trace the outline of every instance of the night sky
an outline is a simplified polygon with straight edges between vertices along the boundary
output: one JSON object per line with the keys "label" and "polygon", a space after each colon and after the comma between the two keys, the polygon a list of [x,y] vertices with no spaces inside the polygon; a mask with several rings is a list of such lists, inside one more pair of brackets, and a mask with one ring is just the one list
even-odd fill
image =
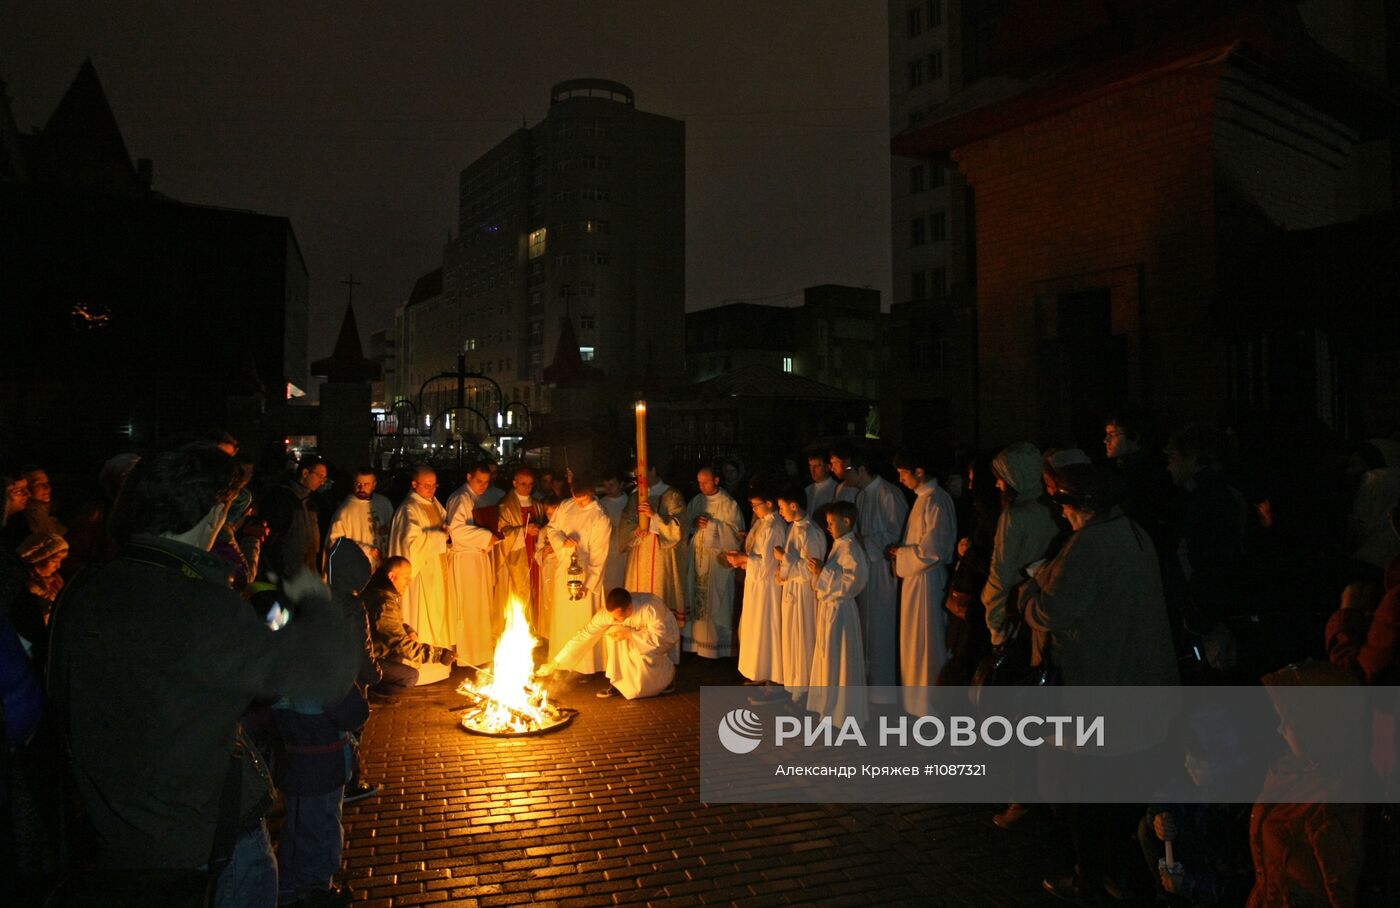
{"label": "night sky", "polygon": [[153,158],[156,189],[179,200],[248,209],[290,217],[307,261],[312,287],[311,359],[329,353],[344,305],[343,277],[354,272],[361,334],[385,327],[417,275],[440,264],[441,245],[455,224],[458,173],[463,167],[522,124],[545,116],[551,84],[573,77],[607,77],[632,87],[639,109],[684,119],[687,125],[687,302],[692,311],[735,299],[768,298],[791,305],[803,286],[829,282],[876,287],[888,306],[890,288],[887,24],[884,0],[825,2],[638,2],[184,3],[47,2],[7,4],[0,36],[0,65],[21,131],[42,126],[86,56],[92,57],[133,157]]}

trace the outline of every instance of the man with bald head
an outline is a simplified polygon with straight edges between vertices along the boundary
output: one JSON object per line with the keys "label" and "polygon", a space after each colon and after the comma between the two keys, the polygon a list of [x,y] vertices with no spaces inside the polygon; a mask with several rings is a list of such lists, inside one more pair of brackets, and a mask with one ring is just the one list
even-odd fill
{"label": "man with bald head", "polygon": [[389,555],[407,558],[411,567],[411,580],[403,596],[403,621],[416,629],[420,641],[431,646],[454,648],[446,567],[449,538],[446,527],[446,511],[436,497],[437,475],[431,466],[421,465],[416,468],[412,481],[412,489],[393,517],[389,539]]}
{"label": "man with bald head", "polygon": [[693,617],[683,630],[683,648],[706,658],[721,658],[734,655],[733,640],[734,572],[724,557],[724,553],[740,548],[739,539],[745,528],[744,519],[735,500],[721,488],[719,474],[708,465],[697,472],[697,482],[700,492],[687,506],[686,519],[691,536],[691,554],[687,574],[688,613]]}

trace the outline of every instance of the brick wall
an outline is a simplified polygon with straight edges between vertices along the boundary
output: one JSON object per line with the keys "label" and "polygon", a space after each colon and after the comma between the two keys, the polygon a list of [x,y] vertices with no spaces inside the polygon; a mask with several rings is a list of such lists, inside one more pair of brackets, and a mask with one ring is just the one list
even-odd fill
{"label": "brick wall", "polygon": [[1047,444],[1068,442],[1068,437],[1041,437],[1047,424],[1064,429],[1067,418],[1046,420],[1037,362],[1046,329],[1036,318],[1037,299],[1088,288],[1106,288],[1112,296],[1112,329],[1127,347],[1126,385],[1120,395],[1146,404],[1165,422],[1211,417],[1224,389],[1224,348],[1210,329],[1209,302],[1214,286],[1213,248],[1212,136],[1219,67],[1199,66],[1140,84],[963,147],[953,157],[976,193],[981,444],[993,446],[1028,437]]}

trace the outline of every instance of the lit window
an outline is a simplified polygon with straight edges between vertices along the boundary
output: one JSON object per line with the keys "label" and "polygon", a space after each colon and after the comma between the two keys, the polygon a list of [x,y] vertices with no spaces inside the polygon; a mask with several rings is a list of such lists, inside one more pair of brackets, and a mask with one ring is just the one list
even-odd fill
{"label": "lit window", "polygon": [[528,254],[530,259],[534,259],[544,255],[546,248],[546,228],[541,228],[530,232],[528,242]]}
{"label": "lit window", "polygon": [[790,356],[784,356],[782,359],[782,368],[784,372],[789,373],[793,372],[793,358]]}
{"label": "lit window", "polygon": [[590,362],[594,360],[595,348],[591,346],[580,346],[579,350],[581,360],[584,362]]}

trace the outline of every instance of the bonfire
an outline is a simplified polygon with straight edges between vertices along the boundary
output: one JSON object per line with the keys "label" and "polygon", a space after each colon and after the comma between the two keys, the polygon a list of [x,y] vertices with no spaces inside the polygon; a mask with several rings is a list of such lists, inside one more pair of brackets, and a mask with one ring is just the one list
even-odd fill
{"label": "bonfire", "polygon": [[494,736],[504,736],[537,734],[561,727],[571,721],[576,711],[551,704],[545,690],[534,678],[533,654],[537,641],[531,631],[520,600],[512,595],[507,609],[504,629],[496,645],[491,670],[480,669],[475,680],[465,681],[456,691],[471,701],[461,718],[462,728],[471,733]]}

